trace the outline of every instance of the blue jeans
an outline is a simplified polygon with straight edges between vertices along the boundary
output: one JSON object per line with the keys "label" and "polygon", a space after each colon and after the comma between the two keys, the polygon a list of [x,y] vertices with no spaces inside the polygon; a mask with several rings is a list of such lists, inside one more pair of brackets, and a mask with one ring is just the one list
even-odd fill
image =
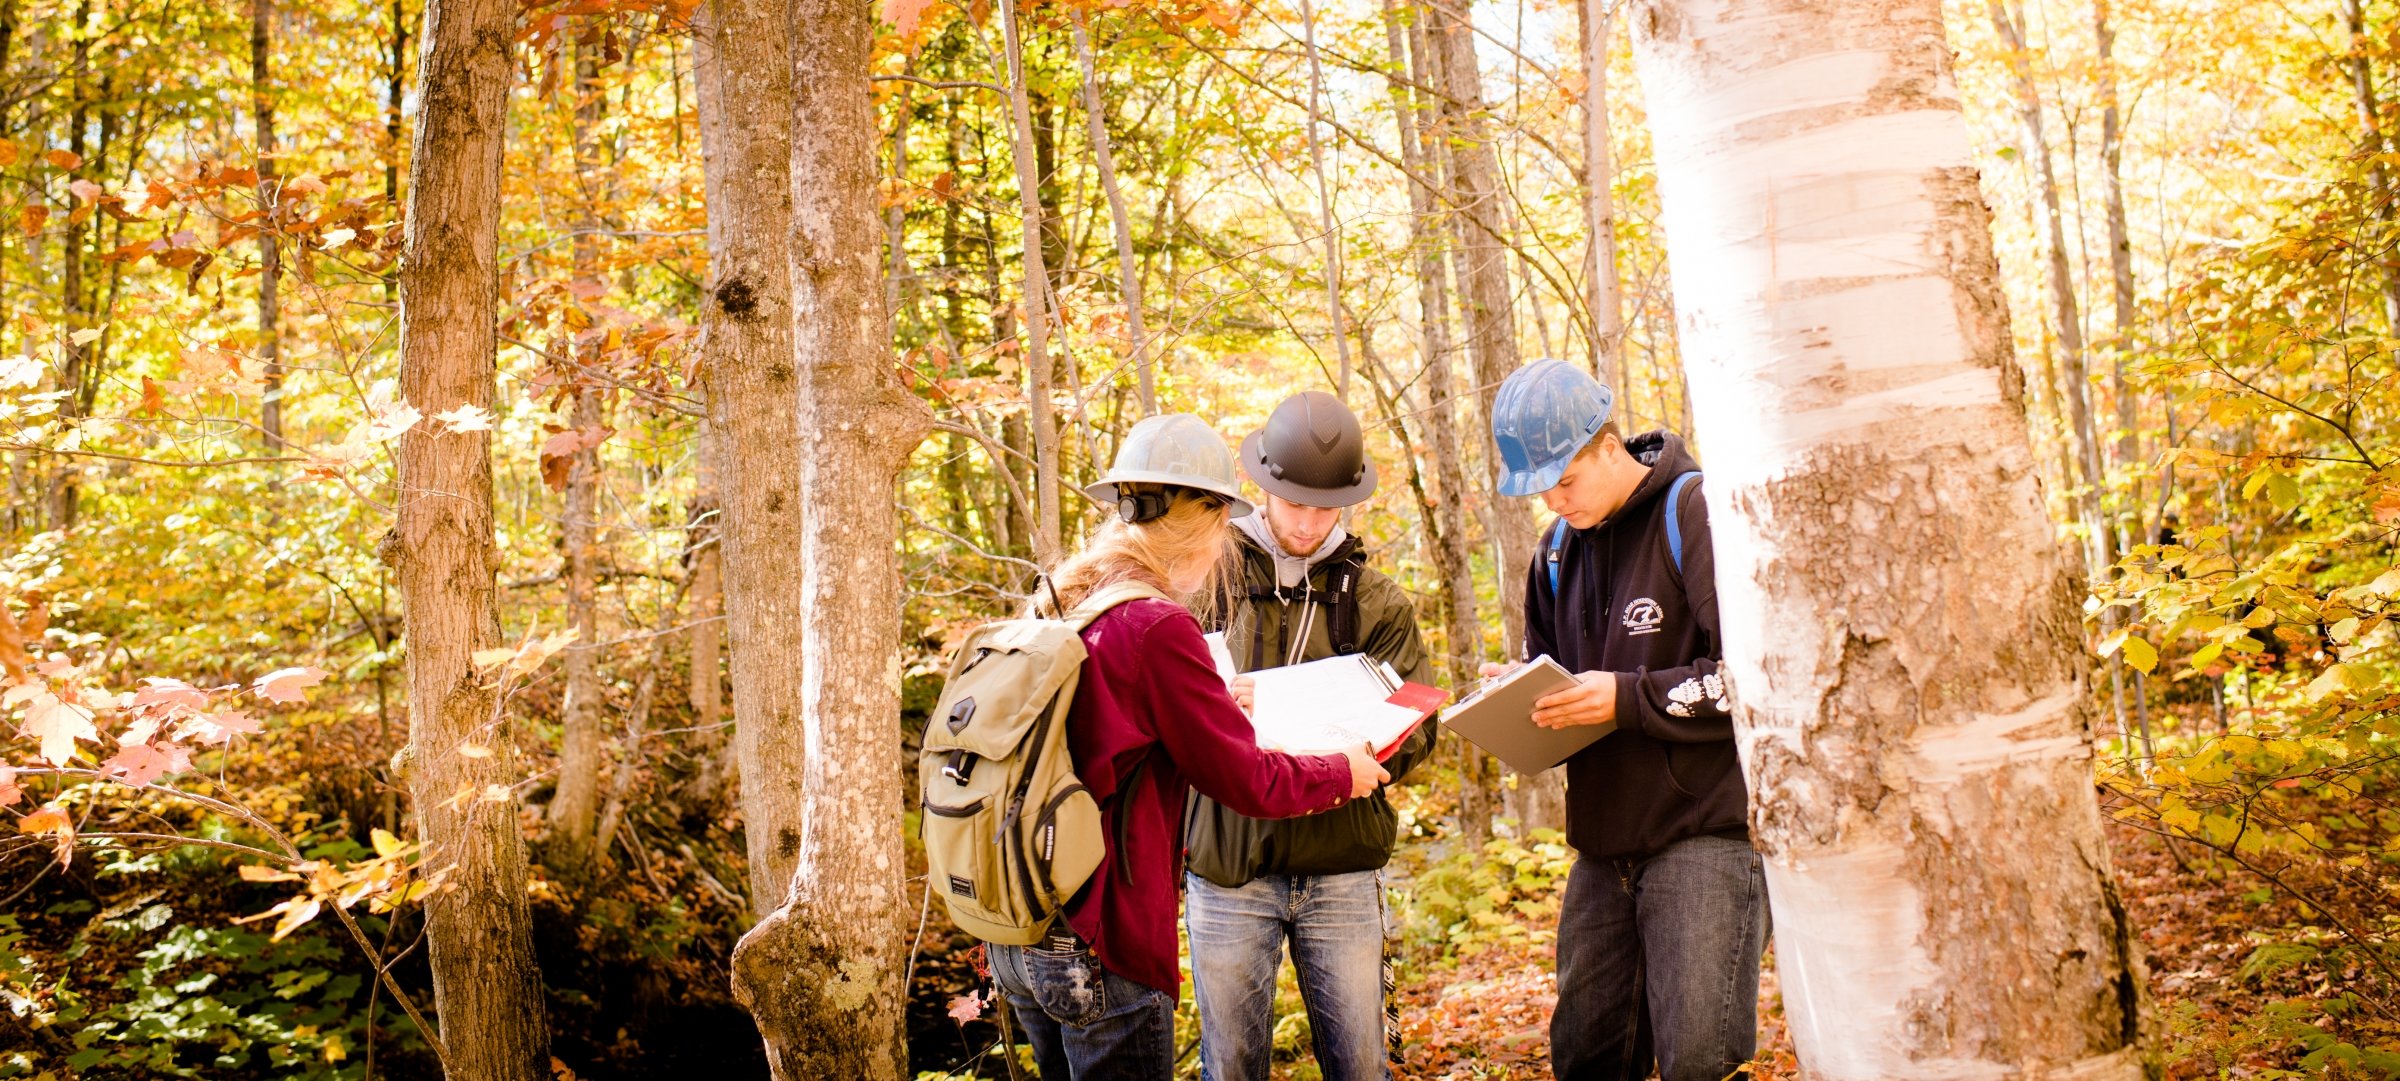
{"label": "blue jeans", "polygon": [[1569,877],[1557,939],[1558,1002],[1550,1027],[1552,1065],[1558,1081],[1642,1081],[1655,1061],[1661,1081],[1721,1081],[1755,1053],[1757,984],[1768,923],[1762,862],[1747,841],[1703,835],[1679,841],[1650,856],[1632,859],[1578,859]]}
{"label": "blue jeans", "polygon": [[1287,940],[1322,1076],[1328,1081],[1382,1081],[1389,1077],[1384,1022],[1384,910],[1377,871],[1317,876],[1267,875],[1235,889],[1218,886],[1195,875],[1186,875],[1186,913],[1195,992],[1201,1022],[1201,1066],[1203,1081],[1266,1081],[1271,1060],[1276,977]]}
{"label": "blue jeans", "polygon": [[1040,1076],[1045,1081],[1150,1081],[1173,1076],[1175,996],[1103,970],[1096,955],[1061,922],[1043,943],[1026,947],[990,945],[991,969],[1017,1023],[1025,1032],[1035,1052]]}

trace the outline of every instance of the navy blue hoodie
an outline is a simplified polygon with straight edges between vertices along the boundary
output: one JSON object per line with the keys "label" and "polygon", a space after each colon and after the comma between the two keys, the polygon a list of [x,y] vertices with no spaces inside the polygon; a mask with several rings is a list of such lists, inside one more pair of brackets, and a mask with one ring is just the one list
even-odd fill
{"label": "navy blue hoodie", "polygon": [[1568,840],[1581,854],[1603,858],[1645,856],[1687,837],[1709,834],[1746,838],[1746,790],[1733,740],[1729,699],[1719,673],[1721,650],[1710,526],[1698,476],[1676,493],[1683,566],[1677,571],[1667,538],[1663,500],[1676,476],[1699,470],[1679,435],[1661,431],[1630,437],[1625,449],[1652,469],[1615,514],[1588,530],[1566,529],[1556,592],[1552,590],[1548,560],[1553,531],[1544,529],[1527,581],[1527,654],[1546,654],[1571,671],[1617,674],[1617,730],[1567,761]]}

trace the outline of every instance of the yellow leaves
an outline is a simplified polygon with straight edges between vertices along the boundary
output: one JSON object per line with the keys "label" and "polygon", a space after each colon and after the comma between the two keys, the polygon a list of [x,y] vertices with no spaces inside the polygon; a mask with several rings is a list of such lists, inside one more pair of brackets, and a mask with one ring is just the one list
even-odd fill
{"label": "yellow leaves", "polygon": [[2330,665],[2309,685],[2304,693],[2311,702],[2321,701],[2338,694],[2351,693],[2369,693],[2377,689],[2381,682],[2374,669],[2365,664],[2344,662]]}
{"label": "yellow leaves", "polygon": [[2148,641],[2134,634],[2135,628],[2126,628],[2113,633],[2101,642],[2096,652],[2103,657],[2121,653],[2126,664],[2144,673],[2153,672],[2158,659],[2156,649]]}
{"label": "yellow leaves", "polygon": [[439,873],[430,881],[416,877],[412,858],[419,848],[377,828],[369,835],[376,857],[343,867],[328,861],[296,861],[281,869],[252,865],[241,866],[240,875],[247,883],[306,882],[304,891],[262,912],[232,921],[241,924],[276,918],[273,938],[280,940],[322,914],[328,904],[346,911],[367,900],[371,911],[380,913],[428,895],[439,886]]}

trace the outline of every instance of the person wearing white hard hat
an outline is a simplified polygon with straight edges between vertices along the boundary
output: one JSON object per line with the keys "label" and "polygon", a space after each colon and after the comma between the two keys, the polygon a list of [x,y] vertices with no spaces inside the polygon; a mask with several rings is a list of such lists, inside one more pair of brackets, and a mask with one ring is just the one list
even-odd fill
{"label": "person wearing white hard hat", "polygon": [[1167,1078],[1175,1071],[1174,1013],[1180,982],[1175,935],[1182,817],[1193,788],[1255,817],[1276,818],[1323,812],[1374,792],[1389,776],[1363,748],[1341,754],[1291,755],[1262,749],[1219,676],[1194,615],[1179,602],[1208,595],[1225,550],[1228,517],[1252,510],[1239,494],[1233,463],[1217,433],[1195,415],[1177,414],[1144,419],[1128,434],[1109,473],[1084,490],[1116,511],[1057,569],[1035,601],[1067,612],[1114,583],[1141,582],[1166,595],[1117,603],[1080,632],[1086,651],[1065,729],[1075,775],[1100,805],[1105,851],[1097,867],[1041,943],[989,947],[994,978],[1034,1048],[1042,1077],[1051,1081]]}

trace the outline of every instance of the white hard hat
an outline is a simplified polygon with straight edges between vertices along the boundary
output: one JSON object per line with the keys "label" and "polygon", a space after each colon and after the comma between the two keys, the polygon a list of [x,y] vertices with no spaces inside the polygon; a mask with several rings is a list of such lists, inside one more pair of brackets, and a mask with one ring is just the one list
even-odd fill
{"label": "white hard hat", "polygon": [[1117,484],[1152,484],[1190,488],[1226,498],[1231,504],[1231,515],[1237,517],[1252,513],[1252,504],[1240,497],[1235,464],[1221,436],[1201,418],[1188,412],[1149,417],[1137,423],[1122,441],[1110,471],[1082,490],[1104,503],[1118,504]]}

